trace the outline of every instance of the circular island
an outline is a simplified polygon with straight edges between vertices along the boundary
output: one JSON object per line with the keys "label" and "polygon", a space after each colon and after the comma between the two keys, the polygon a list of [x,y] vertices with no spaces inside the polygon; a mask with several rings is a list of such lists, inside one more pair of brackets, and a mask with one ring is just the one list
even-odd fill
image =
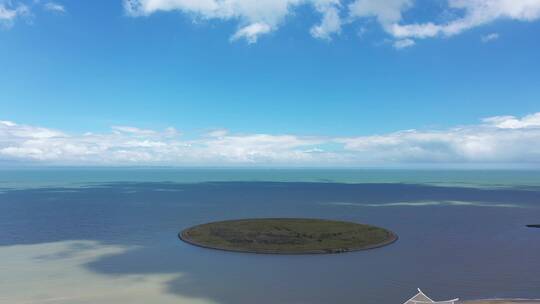
{"label": "circular island", "polygon": [[397,240],[397,235],[390,231],[382,228],[369,225],[340,221],[313,219],[276,218],[261,219],[246,219],[215,222],[194,226],[179,233],[180,239],[190,244],[207,248],[239,252],[273,254],[314,254],[337,253],[378,248],[392,243]]}

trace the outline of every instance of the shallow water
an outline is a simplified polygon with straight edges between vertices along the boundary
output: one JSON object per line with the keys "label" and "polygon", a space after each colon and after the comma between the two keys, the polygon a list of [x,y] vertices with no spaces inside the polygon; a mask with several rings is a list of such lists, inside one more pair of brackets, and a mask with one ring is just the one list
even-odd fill
{"label": "shallow water", "polygon": [[0,188],[81,187],[93,184],[116,182],[159,182],[196,183],[214,181],[242,181],[309,182],[360,183],[404,183],[483,188],[518,187],[540,187],[540,170],[408,170],[386,169],[382,170],[374,169],[212,169],[206,168],[202,169],[124,168],[86,168],[82,169],[72,168],[30,168],[26,169],[0,169]]}
{"label": "shallow water", "polygon": [[[536,180],[526,175],[531,182],[512,186],[510,182],[503,187],[465,187],[433,185],[428,178],[422,184],[413,178],[405,184],[388,181],[350,184],[325,182],[203,182],[199,180],[164,182],[118,182],[118,177],[72,180],[80,186],[66,188],[65,182],[54,187],[44,178],[41,187],[22,179],[0,194],[0,303],[327,303],[404,303],[419,287],[436,299],[455,298],[540,298],[540,230],[524,227],[528,224],[540,222],[540,190],[533,185]],[[178,240],[176,233],[189,226],[209,221],[247,217],[315,217],[362,222],[388,228],[399,234],[399,241],[384,248],[347,254],[295,256],[256,255],[216,251],[190,246]],[[168,181],[169,171],[160,178]],[[474,175],[460,180],[473,180]],[[435,177],[443,173],[428,173]],[[497,184],[484,181],[477,184]],[[505,180],[501,177],[490,180]]]}

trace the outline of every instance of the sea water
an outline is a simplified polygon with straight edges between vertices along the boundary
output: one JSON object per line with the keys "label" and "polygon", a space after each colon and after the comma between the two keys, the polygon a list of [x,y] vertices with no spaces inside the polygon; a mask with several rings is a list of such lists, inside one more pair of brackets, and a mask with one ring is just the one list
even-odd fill
{"label": "sea water", "polygon": [[[216,303],[231,304],[256,303],[404,303],[419,287],[435,299],[462,298],[540,298],[540,229],[528,228],[524,225],[540,223],[540,171],[404,170],[239,169],[83,169],[43,168],[0,170],[0,303]],[[190,246],[177,239],[178,232],[190,226],[211,221],[251,217],[302,217],[344,220],[382,226],[397,233],[400,240],[389,246],[372,250],[342,254],[297,256],[248,254],[217,251]]]}

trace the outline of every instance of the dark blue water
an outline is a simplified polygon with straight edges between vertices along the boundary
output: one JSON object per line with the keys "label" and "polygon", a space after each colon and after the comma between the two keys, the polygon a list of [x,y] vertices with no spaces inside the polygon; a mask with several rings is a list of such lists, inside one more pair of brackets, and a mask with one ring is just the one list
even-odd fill
{"label": "dark blue water", "polygon": [[[0,195],[0,249],[15,245],[30,245],[75,240],[91,240],[107,245],[138,246],[124,253],[102,256],[84,265],[85,269],[100,275],[114,277],[130,275],[171,274],[182,273],[181,277],[167,282],[162,292],[183,297],[208,299],[216,303],[232,304],[255,303],[403,303],[419,286],[439,298],[459,297],[466,299],[503,297],[540,298],[540,229],[525,228],[525,224],[540,223],[540,189],[533,187],[480,188],[442,187],[429,185],[389,183],[352,184],[285,182],[141,183],[97,183],[78,188],[5,189]],[[176,233],[189,226],[210,221],[249,217],[309,217],[355,221],[389,228],[399,235],[399,241],[387,247],[368,251],[331,255],[291,256],[259,255],[215,251],[191,246],[178,240]],[[8,273],[0,275],[6,280]]]}

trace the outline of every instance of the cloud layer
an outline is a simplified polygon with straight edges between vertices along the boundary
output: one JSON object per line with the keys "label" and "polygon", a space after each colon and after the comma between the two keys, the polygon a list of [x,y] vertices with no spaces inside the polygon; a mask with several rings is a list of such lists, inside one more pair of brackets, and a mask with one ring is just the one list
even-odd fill
{"label": "cloud layer", "polygon": [[[540,0],[444,0],[438,3],[439,10],[426,18],[422,16],[423,23],[417,21],[415,10],[425,11],[420,6],[427,3],[416,0],[115,0],[123,3],[124,12],[131,17],[149,16],[158,12],[179,11],[198,21],[205,20],[224,20],[237,22],[237,30],[229,36],[231,41],[243,40],[249,43],[256,43],[260,37],[278,30],[301,7],[308,7],[321,19],[310,27],[309,32],[316,39],[331,40],[342,32],[344,26],[357,27],[361,23],[360,29],[373,29],[373,24],[378,25],[393,41],[392,45],[398,50],[414,46],[419,39],[454,36],[471,29],[489,24],[499,20],[510,20],[528,22],[540,20]],[[66,13],[66,9],[61,3],[41,0],[0,0],[0,27],[9,28],[19,19],[31,17],[35,7],[40,6],[43,10],[56,13]],[[484,42],[492,41],[499,37],[498,33],[489,33],[479,38]]]}
{"label": "cloud layer", "polygon": [[238,20],[239,27],[230,40],[245,38],[248,43],[254,43],[262,35],[276,30],[283,23],[287,16],[294,14],[294,10],[303,5],[311,6],[322,18],[320,23],[312,26],[310,32],[313,37],[328,40],[341,32],[343,26],[359,21],[373,19],[381,26],[383,30],[395,40],[394,46],[399,49],[414,45],[414,39],[422,39],[443,36],[454,36],[470,29],[503,19],[521,21],[533,21],[540,18],[540,0],[446,0],[438,16],[433,16],[432,19],[437,20],[440,15],[454,16],[445,22],[428,21],[420,23],[402,18],[404,13],[415,8],[418,2],[414,0],[123,0],[125,10],[129,16],[147,16],[159,11],[180,11],[193,16],[194,18],[207,19]]}
{"label": "cloud layer", "polygon": [[485,117],[479,125],[462,126],[444,130],[410,130],[378,135],[351,137],[334,137],[256,134],[230,134],[225,130],[216,130],[199,136],[194,139],[184,139],[181,133],[172,127],[162,130],[150,130],[127,126],[113,126],[109,132],[101,133],[69,134],[65,132],[37,126],[23,125],[8,121],[0,121],[0,160],[5,162],[14,161],[30,164],[89,165],[167,165],[190,166],[230,166],[239,165],[272,166],[383,166],[410,164],[512,164],[517,165],[532,164],[540,167],[540,112],[520,118],[512,116]]}

